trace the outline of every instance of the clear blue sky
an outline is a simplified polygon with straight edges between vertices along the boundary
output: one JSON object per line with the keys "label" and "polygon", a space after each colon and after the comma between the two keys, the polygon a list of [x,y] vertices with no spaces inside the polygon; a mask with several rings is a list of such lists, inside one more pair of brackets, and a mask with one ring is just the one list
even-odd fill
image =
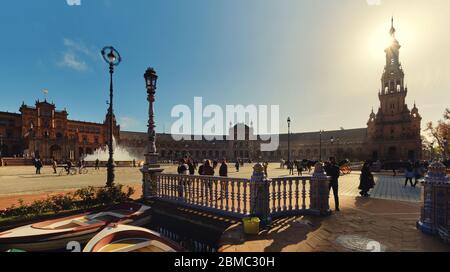
{"label": "clear blue sky", "polygon": [[388,34],[391,15],[395,15],[398,38],[402,46],[401,56],[409,89],[408,104],[416,100],[425,121],[439,119],[450,98],[450,37],[448,33],[450,4],[448,0],[382,0],[379,6],[377,0],[286,0],[280,1],[258,0],[131,0],[81,0],[81,6],[69,6],[65,0],[4,0],[0,12],[0,110],[17,112],[22,101],[32,105],[37,98],[43,99],[42,89],[49,89],[49,100],[54,101],[59,109],[67,108],[72,119],[102,122],[106,111],[108,77],[106,64],[100,59],[99,52],[104,45],[114,45],[121,53],[124,61],[116,70],[115,104],[116,114],[124,129],[146,131],[147,105],[143,73],[148,66],[153,66],[159,75],[156,111],[159,131],[171,124],[170,112],[173,106],[179,104],[193,105],[193,96],[203,96],[205,103],[224,105],[229,104],[280,104],[283,123],[288,114],[292,118],[294,131],[364,127],[372,107],[378,107],[377,93],[384,63],[383,40]]}

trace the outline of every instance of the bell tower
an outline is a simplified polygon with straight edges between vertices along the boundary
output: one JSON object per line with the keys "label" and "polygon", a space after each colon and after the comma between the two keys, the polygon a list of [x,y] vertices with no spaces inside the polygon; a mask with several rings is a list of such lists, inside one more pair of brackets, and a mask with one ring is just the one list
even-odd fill
{"label": "bell tower", "polygon": [[391,160],[415,160],[420,158],[421,150],[420,124],[422,119],[416,106],[411,111],[406,103],[406,97],[408,93],[408,89],[405,83],[405,75],[400,60],[400,52],[401,46],[399,42],[396,38],[396,30],[394,26],[394,18],[391,19],[390,40],[390,45],[384,50],[385,54],[386,62],[381,79],[381,88],[378,93],[380,102],[380,106],[377,113],[372,110],[368,123],[368,137],[371,145],[372,159]]}
{"label": "bell tower", "polygon": [[401,46],[395,36],[396,30],[394,27],[394,22],[392,17],[390,33],[392,43],[385,49],[386,61],[381,81],[382,86],[379,95],[381,112],[386,116],[391,116],[398,115],[405,111],[407,107],[405,101],[407,94],[407,88],[405,85],[404,79],[405,75],[399,58]]}

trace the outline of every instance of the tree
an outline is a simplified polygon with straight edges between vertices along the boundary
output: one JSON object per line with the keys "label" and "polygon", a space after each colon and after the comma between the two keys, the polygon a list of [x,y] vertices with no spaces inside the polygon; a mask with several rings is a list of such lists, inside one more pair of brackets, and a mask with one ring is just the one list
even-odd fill
{"label": "tree", "polygon": [[434,126],[433,122],[429,122],[425,130],[437,145],[438,152],[446,159],[447,159],[449,152],[449,146],[448,142],[450,139],[450,108],[447,108],[443,114],[444,119],[438,121],[436,126]]}

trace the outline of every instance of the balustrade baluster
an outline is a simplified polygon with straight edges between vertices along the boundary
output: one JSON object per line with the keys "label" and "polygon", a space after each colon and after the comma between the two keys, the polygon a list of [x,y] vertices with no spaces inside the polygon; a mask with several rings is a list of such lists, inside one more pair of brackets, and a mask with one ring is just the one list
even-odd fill
{"label": "balustrade baluster", "polygon": [[282,192],[282,188],[281,185],[282,181],[280,179],[278,182],[278,191],[277,195],[278,203],[277,211],[280,212],[281,212],[281,201],[282,195],[281,197]]}
{"label": "balustrade baluster", "polygon": [[225,205],[226,203],[225,210],[228,211],[229,211],[229,198],[228,200],[229,194],[229,180],[227,180],[225,188],[225,203],[226,201]]}
{"label": "balustrade baluster", "polygon": [[223,210],[224,206],[223,203],[224,205],[224,185],[225,181],[221,180],[220,183],[220,210]]}
{"label": "balustrade baluster", "polygon": [[302,183],[302,209],[305,210],[306,210],[306,180],[303,180]]}
{"label": "balustrade baluster", "polygon": [[169,197],[169,192],[168,187],[169,189],[169,184],[170,176],[167,176],[164,183],[164,197],[167,197],[165,198]]}
{"label": "balustrade baluster", "polygon": [[287,180],[283,180],[283,191],[282,195],[283,199],[283,211],[286,211],[287,209],[287,190],[286,192],[287,186],[287,182],[288,182]]}
{"label": "balustrade baluster", "polygon": [[245,181],[247,180],[243,181],[243,214],[247,215],[247,181]]}
{"label": "balustrade baluster", "polygon": [[220,181],[221,180],[216,180],[214,183],[214,208],[217,209],[218,209],[218,204],[219,198],[218,193],[218,189]]}
{"label": "balustrade baluster", "polygon": [[233,212],[235,212],[235,200],[234,202],[235,198],[235,183],[234,181],[230,181],[231,183],[231,210]]}
{"label": "balustrade baluster", "polygon": [[196,179],[196,204],[199,205],[200,205],[200,194],[201,178],[199,177],[197,178]]}
{"label": "balustrade baluster", "polygon": [[273,213],[277,211],[276,204],[276,181],[272,181],[271,183],[272,189],[272,211]]}
{"label": "balustrade baluster", "polygon": [[288,194],[289,200],[289,208],[288,206],[289,211],[292,211],[292,207],[293,209],[292,204],[292,180],[289,180],[289,190]]}
{"label": "balustrade baluster", "polygon": [[172,176],[168,179],[170,179],[169,186],[169,193],[170,199],[173,199],[173,185],[174,179],[173,181],[173,176]]}
{"label": "balustrade baluster", "polygon": [[299,210],[299,206],[300,198],[299,190],[300,180],[295,180],[295,200],[296,198],[295,210]]}
{"label": "balustrade baluster", "polygon": [[173,190],[172,191],[174,201],[175,200],[177,200],[178,192],[178,187],[179,179],[177,177],[173,176],[172,178],[173,182],[173,188],[172,186]]}
{"label": "balustrade baluster", "polygon": [[172,200],[174,195],[174,193],[173,195],[174,189],[174,177],[172,176],[170,177],[169,190],[169,195]]}
{"label": "balustrade baluster", "polygon": [[199,180],[200,193],[198,197],[199,197],[199,205],[203,205],[204,197],[204,182],[203,178],[199,178],[198,182]]}
{"label": "balustrade baluster", "polygon": [[171,193],[172,189],[171,191],[172,176],[168,176],[167,187],[167,196],[170,200],[171,198]]}
{"label": "balustrade baluster", "polygon": [[184,177],[183,188],[184,197],[183,201],[187,203],[189,192],[188,188],[189,180],[188,176],[186,176]]}
{"label": "balustrade baluster", "polygon": [[237,181],[237,213],[241,213],[241,202],[240,204],[241,198],[241,181]]}
{"label": "balustrade baluster", "polygon": [[185,198],[186,203],[190,203],[191,195],[190,185],[191,183],[191,176],[190,176],[186,178],[186,185],[185,183],[186,191],[186,200]]}

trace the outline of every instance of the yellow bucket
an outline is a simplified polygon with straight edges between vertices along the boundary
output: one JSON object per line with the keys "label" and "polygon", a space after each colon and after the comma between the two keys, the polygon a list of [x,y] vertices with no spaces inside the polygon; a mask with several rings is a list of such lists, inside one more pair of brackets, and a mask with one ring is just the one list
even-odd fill
{"label": "yellow bucket", "polygon": [[253,218],[248,217],[250,218],[245,218],[243,219],[244,229],[244,233],[253,235],[257,235],[259,234],[260,226],[260,219],[257,217],[251,217]]}

